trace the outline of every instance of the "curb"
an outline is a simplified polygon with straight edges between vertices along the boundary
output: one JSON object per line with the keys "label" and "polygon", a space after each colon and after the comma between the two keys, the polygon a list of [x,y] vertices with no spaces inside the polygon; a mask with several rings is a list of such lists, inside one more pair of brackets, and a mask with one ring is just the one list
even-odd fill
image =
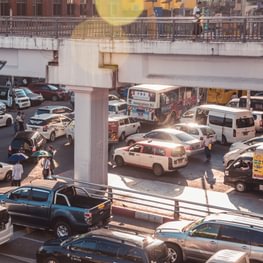
{"label": "curb", "polygon": [[131,209],[118,206],[112,206],[112,214],[120,216],[142,220],[153,223],[163,224],[164,223],[172,221],[177,220],[176,218],[163,216],[162,215],[152,214]]}

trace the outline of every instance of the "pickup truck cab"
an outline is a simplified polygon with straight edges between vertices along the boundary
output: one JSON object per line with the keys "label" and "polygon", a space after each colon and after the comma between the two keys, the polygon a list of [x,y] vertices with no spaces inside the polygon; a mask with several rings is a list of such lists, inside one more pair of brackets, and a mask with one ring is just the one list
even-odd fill
{"label": "pickup truck cab", "polygon": [[252,176],[252,168],[253,156],[253,152],[248,152],[241,155],[230,164],[229,166],[225,168],[224,174],[224,184],[227,185],[234,187],[238,192],[244,192],[249,189],[258,189],[256,190],[262,189],[263,191],[263,180],[254,179]]}
{"label": "pickup truck cab", "polygon": [[35,180],[28,184],[11,190],[4,194],[0,195],[1,203],[7,208],[9,213],[11,216],[13,224],[25,226],[40,229],[50,229],[55,231],[57,237],[62,237],[77,233],[87,232],[91,229],[106,225],[109,221],[111,217],[111,201],[103,197],[95,197],[91,194],[88,193],[86,189],[74,186],[65,182],[52,180]]}

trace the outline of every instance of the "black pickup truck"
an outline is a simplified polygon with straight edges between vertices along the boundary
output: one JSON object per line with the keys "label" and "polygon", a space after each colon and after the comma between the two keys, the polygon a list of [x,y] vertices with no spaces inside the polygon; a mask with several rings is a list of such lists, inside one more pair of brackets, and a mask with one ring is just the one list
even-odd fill
{"label": "black pickup truck", "polygon": [[53,229],[58,237],[68,236],[74,233],[86,232],[97,227],[105,226],[110,221],[111,215],[111,201],[107,198],[95,196],[88,193],[86,189],[63,182],[52,180],[34,180],[29,184],[10,190],[4,194],[0,194],[0,200],[2,204],[7,207],[12,220],[13,224],[21,225],[33,228],[42,229]]}

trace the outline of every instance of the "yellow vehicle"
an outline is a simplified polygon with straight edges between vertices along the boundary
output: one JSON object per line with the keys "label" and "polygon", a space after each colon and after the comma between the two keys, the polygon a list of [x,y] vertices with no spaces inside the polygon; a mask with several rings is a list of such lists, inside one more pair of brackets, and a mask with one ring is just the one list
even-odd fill
{"label": "yellow vehicle", "polygon": [[246,91],[241,91],[237,89],[223,89],[213,88],[209,88],[207,91],[207,103],[210,104],[214,104],[225,105],[231,99],[232,95],[236,94],[239,97],[243,95],[246,95]]}

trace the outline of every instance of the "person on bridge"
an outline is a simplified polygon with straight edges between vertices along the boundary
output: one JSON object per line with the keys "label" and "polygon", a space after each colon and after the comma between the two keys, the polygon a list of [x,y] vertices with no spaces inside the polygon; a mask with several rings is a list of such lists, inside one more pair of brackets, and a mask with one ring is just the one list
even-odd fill
{"label": "person on bridge", "polygon": [[201,15],[201,1],[198,1],[196,6],[194,7],[193,12],[194,19],[193,23],[194,21],[193,32],[193,40],[195,41],[198,35],[200,35],[202,32]]}

